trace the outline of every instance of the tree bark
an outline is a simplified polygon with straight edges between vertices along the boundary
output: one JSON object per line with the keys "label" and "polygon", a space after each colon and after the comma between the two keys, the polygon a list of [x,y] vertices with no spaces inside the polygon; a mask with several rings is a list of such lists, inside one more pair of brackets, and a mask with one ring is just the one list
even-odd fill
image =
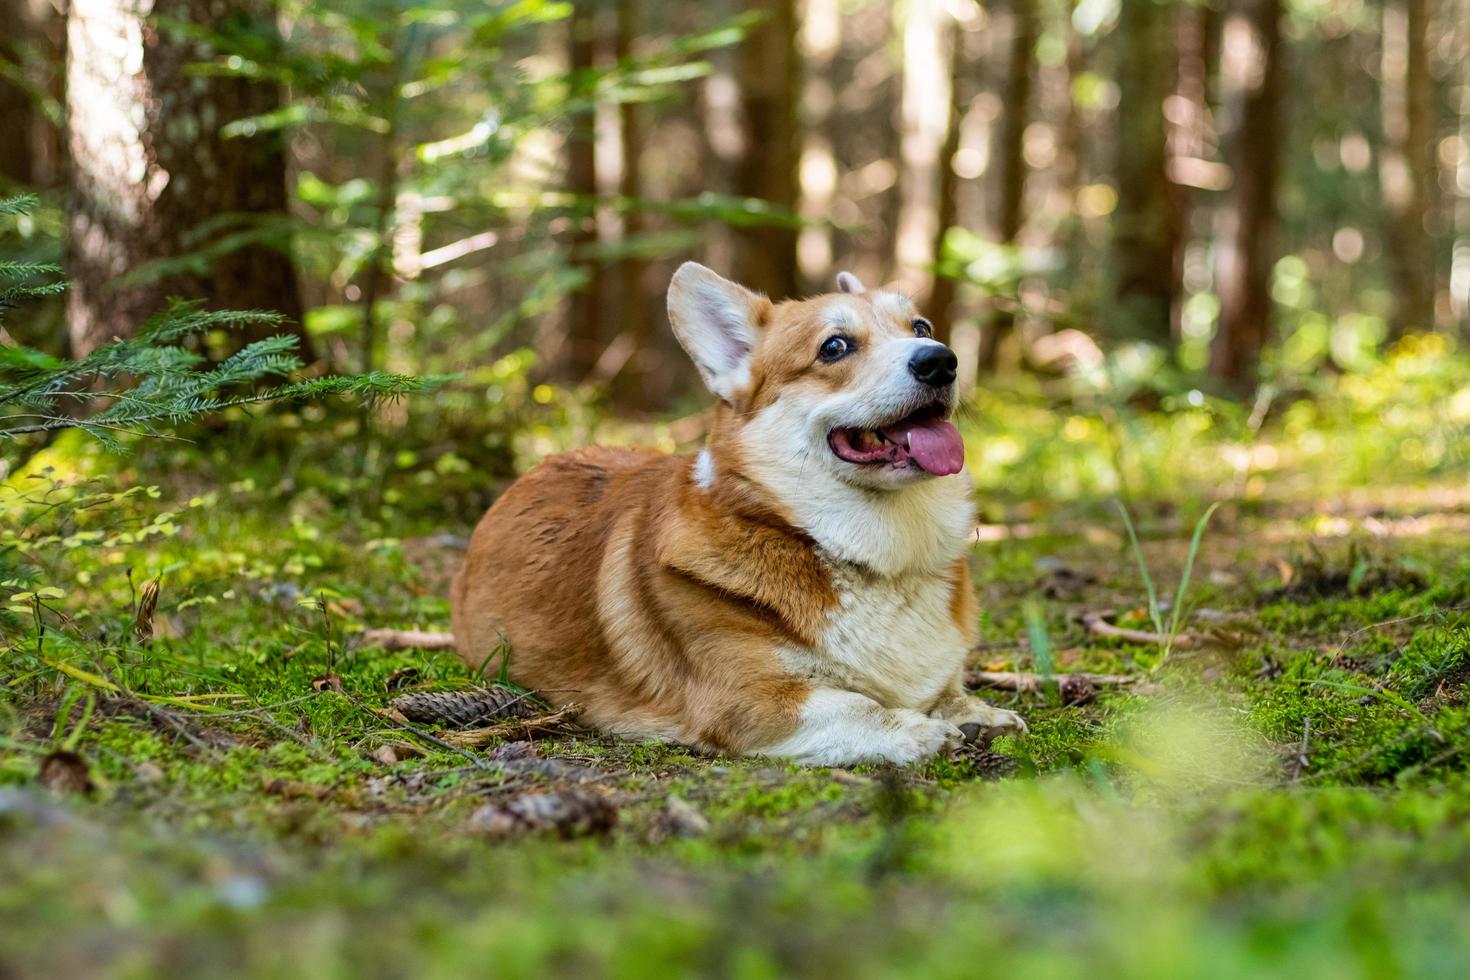
{"label": "tree bark", "polygon": [[[944,243],[947,232],[958,223],[958,179],[952,162],[960,147],[964,116],[973,95],[971,80],[972,67],[966,57],[965,44],[966,33],[958,18],[950,18],[947,71],[950,83],[950,99],[945,139],[940,149],[935,233],[932,253],[935,261],[940,262],[944,259]],[[950,342],[957,289],[957,283],[954,277],[941,275],[936,278],[924,309],[934,325],[935,338],[946,344]]]}
{"label": "tree bark", "polygon": [[39,105],[39,98],[60,95],[60,72],[53,74],[47,67],[61,61],[65,26],[53,8],[42,0],[8,0],[0,6],[0,63],[5,63],[7,77],[0,75],[0,119],[5,121],[5,138],[0,140],[0,179],[37,187],[48,187],[59,181],[61,161],[61,134]]}
{"label": "tree bark", "polygon": [[[797,123],[800,83],[795,0],[752,0],[749,7],[763,16],[741,44],[739,79],[743,88],[744,152],[736,174],[737,190],[741,195],[761,199],[795,214],[798,208],[798,158],[800,143]],[[780,300],[797,294],[796,228],[769,224],[741,230],[737,258],[739,280],[745,285]]]}
{"label": "tree bark", "polygon": [[1145,339],[1167,348],[1173,344],[1172,318],[1180,294],[1178,256],[1181,234],[1180,217],[1167,172],[1164,103],[1171,90],[1172,10],[1159,0],[1128,0],[1121,5],[1117,31],[1119,38],[1117,133],[1115,169],[1118,195],[1113,221],[1116,274],[1115,288],[1117,333]]}
{"label": "tree bark", "polygon": [[[1038,23],[1035,0],[1011,0],[1009,50],[1002,94],[1002,113],[995,140],[994,165],[996,169],[997,209],[996,231],[1000,242],[1015,245],[1024,221],[1025,187],[1027,174],[1024,153],[1024,133],[1029,120],[1031,97],[1031,74],[1038,34]],[[981,372],[992,372],[996,369],[999,349],[1014,327],[1014,314],[1008,310],[996,310],[982,337],[979,362]]]}
{"label": "tree bark", "polygon": [[1434,327],[1434,296],[1436,277],[1432,238],[1428,226],[1437,171],[1434,155],[1433,82],[1429,72],[1429,0],[1388,0],[1383,9],[1381,80],[1384,147],[1379,169],[1384,211],[1384,239],[1389,269],[1394,286],[1395,307],[1390,323],[1391,339],[1411,330],[1428,330]]}
{"label": "tree bark", "polygon": [[[1465,193],[1470,187],[1470,154],[1463,149],[1470,146],[1470,90],[1462,87],[1456,110],[1461,152],[1452,176],[1456,188],[1462,192],[1455,195],[1452,216],[1454,237],[1449,287],[1451,315],[1456,319],[1461,337],[1470,340],[1470,193]],[[1457,20],[1462,73],[1470,73],[1470,0],[1459,0]]]}
{"label": "tree bark", "polygon": [[[643,138],[639,105],[633,102],[625,102],[619,108],[619,153],[621,165],[619,192],[625,203],[622,220],[624,254],[618,264],[619,317],[618,328],[629,349],[626,361],[616,379],[614,395],[624,406],[645,407],[648,403],[645,378],[650,357],[647,300],[645,285],[648,262],[636,253],[637,239],[644,230],[643,214],[639,209],[643,192],[641,154]],[[632,56],[632,44],[639,31],[638,4],[633,0],[618,0],[615,55],[620,65]]]}
{"label": "tree bark", "polygon": [[572,91],[588,104],[569,116],[570,129],[565,146],[566,187],[576,198],[571,217],[572,226],[568,241],[571,264],[582,272],[585,281],[568,297],[564,373],[572,381],[586,380],[596,364],[605,344],[600,327],[603,284],[599,260],[591,255],[599,242],[596,217],[597,184],[596,161],[596,113],[591,103],[595,88],[592,78],[596,69],[597,7],[587,2],[574,3],[569,23],[568,63],[572,76]]}
{"label": "tree bark", "polygon": [[1220,304],[1219,324],[1210,353],[1210,374],[1236,390],[1245,390],[1254,382],[1259,358],[1271,332],[1270,274],[1276,259],[1274,238],[1277,216],[1275,196],[1280,159],[1280,116],[1284,78],[1280,39],[1281,0],[1235,0],[1223,28],[1220,74],[1223,105],[1227,114],[1225,155],[1234,177],[1218,213],[1216,281]]}
{"label": "tree bark", "polygon": [[69,260],[68,318],[74,354],[83,355],[114,336],[128,336],[170,296],[202,299],[210,308],[273,309],[290,316],[305,349],[299,293],[291,260],[283,252],[260,243],[234,249],[207,260],[209,269],[130,286],[117,280],[145,263],[195,253],[208,243],[205,224],[224,216],[266,217],[286,211],[284,144],[279,132],[227,140],[219,135],[225,124],[280,107],[280,89],[233,78],[208,79],[189,75],[186,68],[213,55],[206,46],[170,35],[149,16],[192,22],[217,31],[247,25],[256,34],[274,30],[270,5],[262,0],[232,0],[225,6],[205,0],[72,0],[68,23]]}
{"label": "tree bark", "polygon": [[940,172],[944,165],[942,154],[950,100],[946,92],[950,80],[944,49],[947,21],[952,21],[940,0],[909,0],[903,13],[900,120],[899,203],[894,259],[901,276],[922,297],[931,290],[935,240],[939,229],[937,213]]}

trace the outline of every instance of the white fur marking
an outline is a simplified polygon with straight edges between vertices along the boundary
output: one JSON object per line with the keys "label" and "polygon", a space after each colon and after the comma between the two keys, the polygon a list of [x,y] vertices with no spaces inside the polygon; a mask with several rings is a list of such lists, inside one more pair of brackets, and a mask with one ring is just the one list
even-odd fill
{"label": "white fur marking", "polygon": [[716,469],[714,460],[708,448],[704,448],[699,453],[696,458],[693,470],[693,478],[695,483],[700,489],[707,490],[712,486],[716,477]]}
{"label": "white fur marking", "polygon": [[953,582],[950,576],[925,572],[885,578],[848,566],[831,567],[832,583],[840,604],[828,617],[828,625],[813,648],[785,647],[780,655],[789,668],[812,683],[859,692],[890,708],[928,709],[938,700],[962,666],[967,650],[966,639],[950,615]]}
{"label": "white fur marking", "polygon": [[953,724],[906,709],[886,709],[870,699],[849,691],[820,688],[812,692],[803,708],[798,729],[784,740],[760,750],[762,754],[792,758],[805,764],[822,765],[843,765],[866,761],[885,761],[901,764],[911,763],[934,754],[948,744],[957,743],[960,733]]}
{"label": "white fur marking", "polygon": [[[876,391],[851,391],[824,397],[792,393],[759,412],[743,430],[742,443],[750,476],[768,489],[789,509],[794,522],[836,560],[855,563],[887,577],[907,572],[942,573],[964,551],[973,521],[970,477],[966,471],[943,478],[912,472],[870,474],[836,458],[827,443],[827,432],[840,425],[855,424],[857,420],[890,418],[901,412],[903,392],[881,384]],[[859,479],[871,479],[875,485],[859,484]]]}

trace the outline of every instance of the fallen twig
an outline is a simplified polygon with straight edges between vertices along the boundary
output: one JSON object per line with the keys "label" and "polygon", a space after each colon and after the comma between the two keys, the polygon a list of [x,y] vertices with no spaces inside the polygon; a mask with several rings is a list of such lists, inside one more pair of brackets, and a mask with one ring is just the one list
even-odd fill
{"label": "fallen twig", "polygon": [[369,629],[360,634],[360,641],[363,645],[392,650],[415,648],[427,650],[454,650],[455,646],[453,634],[448,632],[387,629]]}
{"label": "fallen twig", "polygon": [[988,687],[1025,693],[1041,692],[1049,679],[1060,687],[1081,684],[1089,684],[1095,686],[1126,686],[1135,694],[1155,694],[1160,690],[1159,686],[1138,675],[1117,675],[1077,672],[1047,676],[1033,672],[991,671],[965,671],[965,682],[967,687]]}
{"label": "fallen twig", "polygon": [[[1089,633],[1098,637],[1121,640],[1142,645],[1164,645],[1169,642],[1167,637],[1155,632],[1118,627],[1106,620],[1114,613],[1110,610],[1088,612],[1083,615],[1082,620]],[[1197,645],[1199,641],[1192,633],[1180,632],[1174,636],[1172,643],[1173,649],[1188,649]]]}

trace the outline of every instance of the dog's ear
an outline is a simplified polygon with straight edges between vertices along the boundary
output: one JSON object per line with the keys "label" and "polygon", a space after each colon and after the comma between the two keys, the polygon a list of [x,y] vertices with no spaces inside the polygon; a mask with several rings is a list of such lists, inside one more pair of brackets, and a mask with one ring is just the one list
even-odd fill
{"label": "dog's ear", "polygon": [[866,288],[854,274],[846,271],[841,271],[837,274],[836,282],[839,292],[853,294],[861,294],[866,292]]}
{"label": "dog's ear", "polygon": [[668,295],[668,313],[673,330],[681,345],[693,360],[709,390],[724,401],[732,402],[736,394],[750,382],[750,362],[757,338],[757,326],[769,305],[769,300],[693,262],[686,262],[674,273]]}

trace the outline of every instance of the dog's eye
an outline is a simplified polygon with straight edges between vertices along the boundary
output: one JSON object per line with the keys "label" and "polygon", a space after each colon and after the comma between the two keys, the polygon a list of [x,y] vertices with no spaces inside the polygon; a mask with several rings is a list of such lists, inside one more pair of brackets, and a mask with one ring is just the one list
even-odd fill
{"label": "dog's eye", "polygon": [[915,335],[921,338],[933,338],[933,327],[931,323],[923,318],[915,318],[912,322],[912,328]]}
{"label": "dog's eye", "polygon": [[829,363],[839,360],[851,352],[855,347],[854,343],[847,337],[840,335],[835,335],[826,339],[822,344],[819,350],[820,359]]}

